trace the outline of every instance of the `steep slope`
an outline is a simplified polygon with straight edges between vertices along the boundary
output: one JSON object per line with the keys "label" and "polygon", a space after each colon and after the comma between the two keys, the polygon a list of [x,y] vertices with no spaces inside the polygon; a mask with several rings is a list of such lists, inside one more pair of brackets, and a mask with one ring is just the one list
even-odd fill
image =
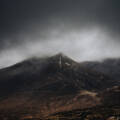
{"label": "steep slope", "polygon": [[[63,83],[61,84],[66,83],[70,86],[74,87],[78,89],[83,89],[94,90],[101,89],[105,88],[110,85],[109,81],[109,77],[108,77],[103,74],[90,70],[87,69],[81,66],[79,66],[79,64],[65,56],[60,54],[57,55],[52,57],[44,58],[41,59],[35,58],[28,60],[24,61],[21,63],[19,63],[9,68],[6,68],[0,71],[0,92],[1,90],[0,95],[5,95],[5,93],[3,92],[10,93],[11,93],[17,90],[25,89],[29,88],[29,89],[34,87],[34,84],[39,84],[39,89],[45,88],[45,86],[47,87],[47,85],[51,84],[58,82]],[[54,80],[49,80],[49,79],[53,79]]]}

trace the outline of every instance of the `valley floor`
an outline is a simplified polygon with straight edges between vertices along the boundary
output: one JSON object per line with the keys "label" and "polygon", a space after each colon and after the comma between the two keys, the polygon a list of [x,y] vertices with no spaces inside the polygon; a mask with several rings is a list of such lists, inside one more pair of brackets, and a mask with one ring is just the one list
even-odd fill
{"label": "valley floor", "polygon": [[88,109],[80,110],[76,110],[65,112],[57,113],[49,116],[43,119],[40,118],[39,115],[35,115],[34,112],[32,115],[28,115],[24,113],[23,114],[19,113],[15,114],[5,113],[0,114],[0,120],[120,120],[120,107],[118,106],[110,106],[108,107],[97,107]]}
{"label": "valley floor", "polygon": [[120,107],[116,106],[118,107],[111,106],[109,107],[99,107],[83,110],[77,110],[66,112],[64,112],[56,114],[53,115],[48,117],[48,120],[120,120]]}

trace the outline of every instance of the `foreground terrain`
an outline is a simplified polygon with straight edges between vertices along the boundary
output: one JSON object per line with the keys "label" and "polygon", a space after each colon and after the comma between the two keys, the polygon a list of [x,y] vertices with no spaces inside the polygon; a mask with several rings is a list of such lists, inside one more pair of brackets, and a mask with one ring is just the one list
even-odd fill
{"label": "foreground terrain", "polygon": [[91,108],[92,109],[77,110],[66,112],[59,113],[52,115],[47,118],[49,120],[119,120],[120,118],[120,107],[110,106],[107,107],[103,106],[99,106],[101,107]]}

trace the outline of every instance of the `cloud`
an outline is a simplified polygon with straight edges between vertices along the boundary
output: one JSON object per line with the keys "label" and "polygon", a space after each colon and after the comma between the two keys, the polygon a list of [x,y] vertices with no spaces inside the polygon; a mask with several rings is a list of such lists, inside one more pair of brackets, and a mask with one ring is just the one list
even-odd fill
{"label": "cloud", "polygon": [[[36,56],[40,57],[47,56],[45,55],[50,56],[58,53],[61,52],[69,56],[75,60],[79,62],[81,61],[92,60],[101,60],[110,57],[118,57],[120,56],[119,49],[120,51],[119,44],[117,44],[111,40],[109,40],[113,38],[104,30],[102,30],[102,28],[93,27],[93,28],[78,30],[67,30],[63,32],[59,29],[56,29],[50,30],[48,36],[44,38],[34,38],[35,41],[29,40],[25,42],[21,45],[19,46],[18,44],[16,47],[7,49],[2,52],[2,54],[0,54],[1,59],[0,60],[0,67],[4,67],[9,66],[16,63],[28,58],[32,56]],[[26,38],[29,39],[31,38]]]}
{"label": "cloud", "polygon": [[119,36],[120,30],[120,17],[119,13],[120,9],[120,2],[116,0],[56,0],[22,0],[18,1],[14,0],[8,1],[10,0],[2,0],[1,2],[0,13],[2,17],[0,24],[0,58],[1,56],[0,63],[0,67],[5,67],[13,64],[22,60],[36,55],[39,56],[50,55],[55,54],[59,52],[63,52],[74,59],[78,61],[91,60],[100,60],[109,57],[120,57],[119,51],[120,45],[120,34]]}

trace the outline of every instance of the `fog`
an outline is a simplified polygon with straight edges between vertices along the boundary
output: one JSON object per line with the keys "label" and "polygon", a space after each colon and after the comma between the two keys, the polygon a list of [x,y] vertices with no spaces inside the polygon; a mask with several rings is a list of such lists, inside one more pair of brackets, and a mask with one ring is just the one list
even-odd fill
{"label": "fog", "polygon": [[119,15],[120,7],[120,1],[110,0],[10,0],[1,0],[0,15],[1,15],[0,30],[0,68],[6,67],[30,58],[35,56],[40,57],[49,56],[54,55],[60,52],[79,62],[84,61],[89,61],[98,60],[100,61],[107,58],[116,58],[120,57],[120,34],[119,36],[120,30],[120,13]]}
{"label": "fog", "polygon": [[[106,31],[99,27],[92,27],[90,28],[85,28],[81,30],[67,30],[63,32],[62,31],[64,30],[60,29],[57,29],[57,28],[46,32],[45,34],[48,34],[44,37],[39,38],[31,38],[27,37],[25,37],[21,39],[25,39],[23,44],[17,45],[13,47],[7,48],[1,52],[0,57],[0,67],[6,67],[12,65],[21,61],[28,58],[36,56],[38,57],[51,56],[61,52],[66,55],[79,62],[84,61],[91,61],[96,60],[100,61],[106,58],[118,58],[120,55],[120,48],[118,42],[117,43],[112,39],[118,39],[118,37],[113,37]],[[33,39],[35,40],[33,41],[32,39]]]}

